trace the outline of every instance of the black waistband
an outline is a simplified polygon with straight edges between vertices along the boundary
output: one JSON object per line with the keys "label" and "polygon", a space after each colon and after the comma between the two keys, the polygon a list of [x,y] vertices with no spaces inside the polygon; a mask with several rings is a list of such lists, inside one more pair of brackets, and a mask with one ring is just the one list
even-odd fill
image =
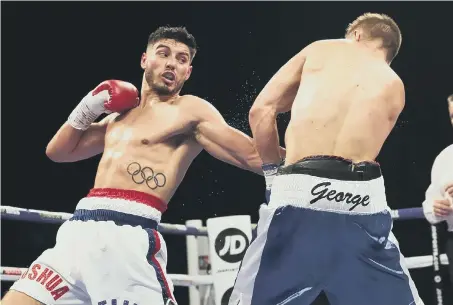
{"label": "black waistband", "polygon": [[380,167],[378,163],[369,161],[357,163],[355,163],[349,160],[334,156],[310,156],[290,165],[280,167],[278,171],[277,175],[304,174],[318,177],[336,179],[336,180],[359,181],[366,181],[378,178],[382,175]]}

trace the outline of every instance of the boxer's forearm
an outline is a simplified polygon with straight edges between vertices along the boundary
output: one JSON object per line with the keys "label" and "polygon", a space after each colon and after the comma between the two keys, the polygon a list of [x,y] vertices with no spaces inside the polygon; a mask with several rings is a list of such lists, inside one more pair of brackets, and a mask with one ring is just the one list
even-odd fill
{"label": "boxer's forearm", "polygon": [[272,163],[279,164],[282,158],[280,153],[281,149],[279,145],[279,138],[276,121],[276,114],[271,109],[263,108],[255,108],[250,111],[249,120],[256,148],[263,163]]}
{"label": "boxer's forearm", "polygon": [[84,131],[76,129],[67,123],[64,123],[51,140],[48,144],[46,149],[46,153],[48,157],[52,160],[57,162],[62,159],[66,155],[70,154],[77,146],[84,132]]}
{"label": "boxer's forearm", "polygon": [[66,123],[61,127],[48,144],[46,150],[46,154],[53,162],[73,162],[89,158],[102,152],[104,147],[104,141],[106,126],[104,120],[98,123],[93,123],[88,129],[84,131],[77,129]]}
{"label": "boxer's forearm", "polygon": [[255,147],[253,139],[249,138],[249,142],[245,143],[243,143],[242,148],[243,151],[239,154],[237,154],[236,159],[239,160],[242,165],[243,168],[247,170],[251,171],[260,175],[263,175],[262,166],[263,163],[259,154]]}
{"label": "boxer's forearm", "polygon": [[217,159],[243,169],[248,170],[261,175],[263,174],[261,168],[262,162],[260,157],[255,148],[253,139],[244,133],[231,127],[222,121],[221,123],[201,124],[195,134],[195,138],[200,145],[211,155]]}
{"label": "boxer's forearm", "polygon": [[261,159],[259,155],[256,151],[252,152],[245,155],[241,155],[241,156],[236,155],[232,158],[232,162],[229,162],[229,163],[245,170],[247,170],[262,176],[263,174],[262,167],[262,163]]}

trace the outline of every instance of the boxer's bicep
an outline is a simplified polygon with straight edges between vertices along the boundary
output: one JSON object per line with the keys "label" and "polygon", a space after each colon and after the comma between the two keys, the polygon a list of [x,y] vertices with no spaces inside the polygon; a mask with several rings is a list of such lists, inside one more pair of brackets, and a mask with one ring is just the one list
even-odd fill
{"label": "boxer's bicep", "polygon": [[103,152],[105,143],[105,138],[107,126],[108,124],[102,121],[96,123],[92,123],[90,127],[83,133],[77,145],[70,155],[71,159],[71,162],[87,159]]}
{"label": "boxer's bicep", "polygon": [[398,78],[394,80],[389,84],[388,96],[390,112],[389,110],[389,119],[393,126],[395,125],[405,105],[405,89],[402,80]]}
{"label": "boxer's bicep", "polygon": [[195,133],[195,137],[197,141],[209,154],[218,159],[240,168],[249,170],[262,174],[261,166],[262,162],[254,146],[253,139],[242,132],[228,125],[219,112],[211,106],[203,111],[203,115],[197,125]]}

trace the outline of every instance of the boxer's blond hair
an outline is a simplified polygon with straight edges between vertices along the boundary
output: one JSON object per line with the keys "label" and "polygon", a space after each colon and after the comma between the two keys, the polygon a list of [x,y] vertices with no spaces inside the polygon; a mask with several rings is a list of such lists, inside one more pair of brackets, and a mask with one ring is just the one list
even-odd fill
{"label": "boxer's blond hair", "polygon": [[451,104],[453,104],[453,94],[452,94],[448,96],[447,101]]}
{"label": "boxer's blond hair", "polygon": [[388,15],[375,13],[366,13],[356,18],[352,23],[350,23],[346,30],[346,37],[358,29],[362,29],[367,37],[363,37],[366,39],[382,39],[382,47],[387,50],[387,55],[386,59],[389,63],[395,58],[399,51],[402,40],[401,32],[396,22],[390,17]]}

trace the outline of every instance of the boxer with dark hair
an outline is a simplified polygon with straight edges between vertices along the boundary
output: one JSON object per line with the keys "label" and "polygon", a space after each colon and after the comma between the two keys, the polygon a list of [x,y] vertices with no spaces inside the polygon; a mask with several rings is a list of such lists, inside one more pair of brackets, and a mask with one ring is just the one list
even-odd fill
{"label": "boxer with dark hair", "polygon": [[[144,71],[140,99],[136,88],[130,83],[115,80],[105,81],[89,92],[75,108],[47,146],[47,156],[55,162],[74,162],[102,154],[93,187],[85,198],[80,199],[72,218],[59,228],[55,247],[47,250],[33,262],[28,271],[15,283],[2,301],[3,305],[62,304],[78,304],[159,305],[174,304],[173,286],[166,273],[167,249],[161,234],[156,230],[164,211],[195,157],[204,149],[214,157],[237,167],[262,175],[261,160],[250,137],[228,125],[218,111],[207,101],[192,95],[180,95],[180,91],[192,73],[192,62],[197,50],[195,38],[182,27],[161,27],[150,35],[147,47],[141,58],[141,67]],[[94,121],[105,112],[110,114],[98,122]]]}

